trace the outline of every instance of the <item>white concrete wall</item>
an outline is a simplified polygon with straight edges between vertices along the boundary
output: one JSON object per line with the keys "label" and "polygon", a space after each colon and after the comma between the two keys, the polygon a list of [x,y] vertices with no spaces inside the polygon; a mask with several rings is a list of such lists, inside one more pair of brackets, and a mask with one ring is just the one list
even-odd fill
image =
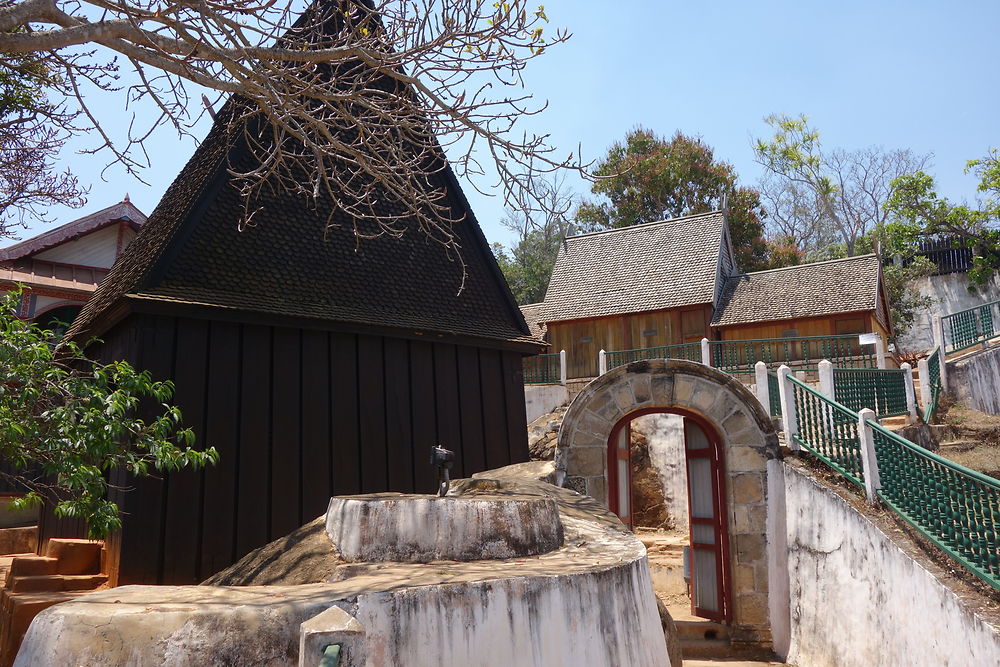
{"label": "white concrete wall", "polygon": [[569,391],[564,385],[546,384],[542,385],[524,385],[527,423],[530,423],[539,417],[569,403]]}
{"label": "white concrete wall", "polygon": [[918,312],[911,329],[904,335],[899,337],[897,347],[909,350],[924,350],[934,346],[931,322],[933,315],[945,315],[977,306],[987,302],[1000,300],[1000,277],[996,277],[987,285],[976,292],[969,292],[967,275],[963,272],[945,275],[924,277],[916,280],[914,285],[919,293],[935,300],[929,308]]}
{"label": "white concrete wall", "polygon": [[683,424],[683,416],[668,414],[650,414],[635,419],[632,423],[632,429],[644,435],[647,440],[650,459],[660,479],[667,511],[676,528],[685,530],[689,528],[686,465]]}
{"label": "white concrete wall", "polygon": [[1000,664],[1000,628],[994,628],[894,542],[885,533],[840,496],[816,482],[795,465],[784,464],[791,624],[791,648],[787,662],[808,667],[905,667],[923,665],[966,667]]}
{"label": "white concrete wall", "polygon": [[1000,416],[1000,347],[995,347],[976,353],[957,362],[948,363],[948,374],[949,394],[965,407]]}

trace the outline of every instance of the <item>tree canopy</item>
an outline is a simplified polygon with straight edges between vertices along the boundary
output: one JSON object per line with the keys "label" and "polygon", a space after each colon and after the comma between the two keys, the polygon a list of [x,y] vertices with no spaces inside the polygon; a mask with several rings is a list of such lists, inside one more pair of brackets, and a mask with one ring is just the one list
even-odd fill
{"label": "tree canopy", "polygon": [[107,495],[119,471],[137,477],[189,467],[197,468],[219,460],[214,448],[195,451],[193,431],[183,428],[180,410],[168,404],[173,394],[173,383],[154,380],[148,372],[139,372],[123,361],[104,365],[87,359],[72,341],[54,346],[54,334],[16,316],[21,293],[15,292],[0,295],[0,460],[5,461],[0,476],[9,484],[29,492],[15,503],[23,505],[40,503],[44,498],[54,503],[55,515],[86,519],[90,536],[99,539],[122,525],[117,507]]}
{"label": "tree canopy", "polygon": [[[565,31],[548,32],[545,8],[522,0],[489,3],[470,0],[290,0],[286,2],[162,3],[156,0],[0,0],[0,67],[11,71],[28,58],[45,72],[31,83],[57,113],[35,114],[33,123],[12,124],[8,130],[23,138],[40,126],[62,137],[79,135],[94,139],[93,151],[104,153],[138,177],[151,160],[144,147],[151,134],[166,125],[183,135],[201,114],[228,98],[237,110],[231,122],[240,124],[259,167],[233,175],[247,203],[241,224],[252,224],[256,194],[263,188],[282,188],[309,197],[330,197],[358,222],[365,236],[398,235],[414,229],[459,253],[453,225],[461,220],[449,204],[447,189],[437,186],[444,148],[459,177],[468,176],[478,188],[495,190],[510,200],[531,188],[530,174],[563,167],[580,168],[579,160],[556,154],[543,136],[520,132],[519,119],[543,108],[526,96],[510,95],[511,86],[520,86],[526,64],[569,36]],[[125,108],[109,113],[92,101],[104,92],[121,100]],[[375,201],[398,203],[399,213],[390,215]],[[543,206],[539,201],[521,196],[519,205]],[[51,171],[51,163],[38,163],[35,171]]]}
{"label": "tree canopy", "polygon": [[699,139],[687,136],[678,131],[668,140],[649,130],[641,127],[629,132],[623,141],[612,144],[604,158],[595,164],[592,191],[600,199],[581,203],[575,219],[584,230],[615,228],[705,212],[723,207],[723,199],[727,200],[728,220],[738,264],[742,270],[751,271],[767,267],[768,248],[763,238],[764,212],[758,191],[738,185],[735,170],[729,163],[716,159],[712,148]]}

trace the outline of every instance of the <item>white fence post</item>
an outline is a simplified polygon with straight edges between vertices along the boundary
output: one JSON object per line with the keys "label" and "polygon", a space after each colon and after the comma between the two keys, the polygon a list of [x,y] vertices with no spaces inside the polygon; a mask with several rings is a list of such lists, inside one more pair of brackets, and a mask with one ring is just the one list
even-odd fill
{"label": "white fence post", "polygon": [[918,419],[917,408],[912,367],[909,363],[904,362],[900,365],[900,369],[904,371],[904,379],[908,416],[910,424],[916,423]]}
{"label": "white fence post", "polygon": [[701,355],[703,365],[711,366],[711,354],[709,342],[708,338],[702,338],[701,343]]}
{"label": "white fence post", "polygon": [[878,369],[886,369],[887,367],[885,341],[881,335],[877,335],[875,346],[877,366]]}
{"label": "white fence post", "polygon": [[864,408],[858,414],[858,434],[866,494],[869,504],[874,504],[877,497],[877,491],[881,489],[880,477],[875,453],[873,431],[868,422],[876,420],[876,415],[872,409]]}
{"label": "white fence post", "polygon": [[795,452],[800,449],[793,437],[797,432],[797,418],[793,395],[793,389],[789,376],[792,370],[786,365],[781,365],[778,370],[779,391],[782,413],[783,427],[786,445]]}
{"label": "white fence post", "polygon": [[942,391],[946,391],[948,387],[948,373],[946,357],[943,345],[939,353],[939,371]]}
{"label": "white fence post", "polygon": [[606,353],[604,349],[599,350],[599,375],[603,375],[607,372],[607,368]]}
{"label": "white fence post", "polygon": [[560,373],[560,384],[564,386],[567,384],[567,359],[565,350],[561,350],[559,353]]}
{"label": "white fence post", "polygon": [[768,415],[771,415],[769,385],[769,381],[766,364],[762,361],[757,361],[754,367],[755,371],[756,393],[759,401]]}
{"label": "white fence post", "polygon": [[943,322],[939,314],[932,317],[932,332],[935,345],[942,350],[942,357],[946,348],[946,343]]}
{"label": "white fence post", "polygon": [[835,388],[833,368],[833,364],[828,360],[824,359],[818,363],[819,386],[821,393],[832,400],[836,400],[835,393]]}
{"label": "white fence post", "polygon": [[923,358],[918,361],[918,376],[921,386],[921,402],[924,409],[930,405],[932,398],[931,381],[930,379],[929,366],[927,358]]}

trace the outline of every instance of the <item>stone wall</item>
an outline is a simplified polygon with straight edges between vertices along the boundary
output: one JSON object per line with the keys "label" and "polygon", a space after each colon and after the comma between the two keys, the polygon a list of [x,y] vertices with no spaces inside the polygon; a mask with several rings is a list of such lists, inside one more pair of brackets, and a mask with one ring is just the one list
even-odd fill
{"label": "stone wall", "polygon": [[955,273],[946,275],[923,277],[914,281],[914,286],[920,294],[932,298],[933,302],[929,308],[917,312],[913,325],[909,331],[898,339],[899,348],[910,350],[924,350],[933,347],[934,343],[931,322],[934,315],[945,315],[977,306],[987,302],[1000,300],[1000,277],[995,277],[985,286],[975,292],[969,292],[967,273]]}
{"label": "stone wall", "polygon": [[886,521],[879,525],[858,510],[843,496],[818,481],[801,463],[785,461],[784,469],[791,620],[791,648],[787,662],[814,667],[869,667],[873,665],[995,665],[1000,657],[1000,619],[995,612],[973,606],[977,596],[961,591],[959,583],[944,584],[942,570],[904,545],[897,529]]}
{"label": "stone wall", "polygon": [[700,364],[678,360],[639,361],[615,369],[591,382],[571,404],[561,427],[555,459],[559,482],[566,486],[591,496],[607,506],[607,442],[615,426],[642,411],[664,411],[699,416],[712,425],[723,445],[726,473],[726,497],[734,605],[732,645],[770,646],[771,638],[769,626],[768,573],[765,526],[767,520],[766,459],[780,457],[773,425],[754,396],[734,377]]}
{"label": "stone wall", "polygon": [[632,423],[632,430],[642,434],[646,439],[650,461],[660,481],[667,513],[671,519],[673,528],[688,530],[688,515],[687,478],[684,443],[683,420],[682,416],[671,414],[651,414],[636,418]]}
{"label": "stone wall", "polygon": [[972,354],[956,362],[948,362],[948,393],[966,407],[990,414],[1000,415],[1000,347],[993,347]]}

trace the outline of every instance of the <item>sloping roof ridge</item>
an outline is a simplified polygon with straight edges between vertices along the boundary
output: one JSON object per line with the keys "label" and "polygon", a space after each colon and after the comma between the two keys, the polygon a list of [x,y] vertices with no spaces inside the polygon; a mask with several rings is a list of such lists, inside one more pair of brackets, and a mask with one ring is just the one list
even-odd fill
{"label": "sloping roof ridge", "polygon": [[804,268],[836,263],[845,262],[874,257],[878,256],[874,253],[869,253],[864,255],[856,255],[851,257],[839,258],[789,266],[744,273],[732,275],[732,279],[763,274]]}
{"label": "sloping roof ridge", "polygon": [[714,215],[718,215],[723,212],[719,209],[711,211],[662,220],[636,224],[623,227],[584,233],[565,237],[567,241],[572,240],[599,235],[610,235],[616,233],[630,232],[639,229],[644,229],[656,226],[671,224],[679,222],[687,222],[693,219]]}
{"label": "sloping roof ridge", "polygon": [[[71,239],[80,234],[93,231],[107,223],[126,218],[140,224],[144,223],[147,218],[136,206],[126,199],[16,243],[0,250],[0,260],[9,260],[44,251]],[[141,219],[135,220],[127,214],[132,212],[137,213]],[[91,228],[91,223],[97,223]]]}

